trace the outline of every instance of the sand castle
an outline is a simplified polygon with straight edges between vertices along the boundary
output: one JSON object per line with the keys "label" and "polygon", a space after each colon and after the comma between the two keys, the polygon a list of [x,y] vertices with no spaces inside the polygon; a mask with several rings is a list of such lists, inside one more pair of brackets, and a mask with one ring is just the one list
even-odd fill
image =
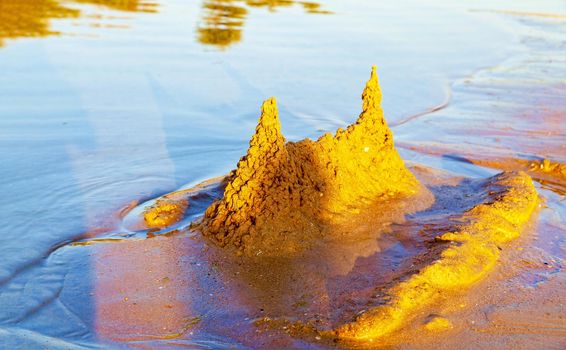
{"label": "sand castle", "polygon": [[[308,139],[297,142],[287,142],[282,135],[275,98],[268,99],[263,105],[260,119],[246,155],[240,159],[237,168],[225,178],[223,197],[213,202],[200,220],[191,226],[219,246],[236,250],[237,254],[290,256],[304,248],[308,241],[324,236],[328,228],[370,207],[374,210],[391,198],[409,198],[426,190],[406,167],[394,147],[392,134],[385,121],[381,107],[381,94],[374,66],[362,96],[363,104],[362,112],[356,122],[345,129],[339,129],[335,135],[325,134],[315,141]],[[314,330],[317,337],[358,341],[378,339],[400,328],[416,317],[420,311],[433,305],[442,293],[463,290],[484,277],[496,264],[500,255],[501,245],[519,236],[539,204],[538,195],[530,177],[525,172],[505,172],[486,180],[484,201],[474,206],[456,219],[457,224],[448,232],[442,232],[434,239],[445,244],[439,256],[432,259],[422,268],[388,290],[386,302],[365,311],[351,321],[328,330]],[[158,228],[169,225],[181,219],[188,204],[181,192],[164,196],[145,210],[144,217],[147,227]],[[299,334],[312,333],[313,327],[299,323],[293,325]],[[429,328],[433,329],[445,327],[448,321],[441,319]]]}
{"label": "sand castle", "polygon": [[275,99],[271,98],[264,102],[260,119],[246,155],[239,162],[237,168],[230,176],[222,198],[209,207],[200,223],[196,226],[203,234],[222,246],[233,245],[240,252],[251,254],[273,250],[291,252],[298,250],[303,238],[320,235],[321,227],[378,200],[417,192],[420,186],[413,174],[408,170],[394,147],[392,134],[385,121],[381,107],[381,94],[374,66],[362,96],[363,108],[358,120],[345,130],[339,129],[335,135],[325,134],[315,141],[308,139],[297,142],[287,142],[282,134]]}

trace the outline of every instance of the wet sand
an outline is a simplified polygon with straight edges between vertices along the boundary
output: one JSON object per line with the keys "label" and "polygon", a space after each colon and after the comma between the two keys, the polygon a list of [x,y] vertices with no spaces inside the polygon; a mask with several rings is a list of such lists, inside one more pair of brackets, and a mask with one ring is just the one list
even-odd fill
{"label": "wet sand", "polygon": [[[245,24],[236,24],[240,40],[209,42],[200,41],[197,30],[212,24],[206,21],[217,4],[206,1],[188,15],[194,25],[182,32],[161,32],[143,37],[161,23],[177,23],[170,13],[186,9],[178,3],[131,7],[129,2],[70,1],[57,5],[80,11],[81,15],[42,14],[20,35],[1,35],[0,60],[7,69],[1,78],[0,141],[3,162],[9,171],[2,186],[3,233],[0,248],[0,348],[174,348],[180,346],[208,349],[286,348],[503,349],[561,349],[566,347],[565,293],[566,224],[564,163],[566,96],[563,11],[558,6],[537,10],[533,6],[473,4],[446,10],[446,14],[476,23],[479,33],[493,33],[493,43],[515,38],[504,51],[491,50],[486,36],[469,37],[463,42],[445,37],[436,50],[426,47],[427,33],[421,33],[422,68],[416,68],[418,47],[377,41],[391,52],[390,56],[376,48],[364,59],[349,58],[339,50],[320,71],[314,68],[319,56],[302,56],[307,41],[286,41],[294,62],[303,62],[299,69],[288,68],[288,77],[277,76],[275,66],[286,62],[268,55],[250,59],[270,38],[297,38],[297,31],[274,31],[263,23],[297,24],[297,28],[344,25],[357,33],[354,23],[364,22],[362,13],[404,13],[386,2],[379,8],[359,3],[350,10],[333,1],[321,5],[326,14],[309,13],[304,2],[255,8],[240,0],[223,4],[246,9]],[[346,116],[356,116],[359,91],[370,63],[379,63],[384,83],[384,109],[402,157],[435,198],[420,196],[417,204],[392,201],[386,210],[370,211],[352,219],[334,239],[326,239],[304,254],[291,258],[235,257],[188,228],[223,191],[216,180],[192,193],[186,218],[168,229],[149,229],[135,224],[136,214],[146,201],[227,173],[244,150],[257,116],[258,101],[272,94],[284,101],[281,116],[291,138],[315,137],[351,122]],[[361,312],[387,301],[387,290],[428,264],[444,247],[434,237],[453,228],[457,217],[474,205],[490,199],[484,180],[501,170],[524,170],[533,178],[542,202],[533,221],[517,240],[501,246],[499,261],[486,278],[467,289],[443,295],[393,334],[372,343],[338,343],[292,328],[295,321],[325,330],[351,320]],[[347,41],[337,31],[327,45],[323,34],[310,32],[320,52]],[[406,37],[407,27],[382,19],[385,28],[401,31],[391,41]],[[82,42],[89,57],[78,65],[70,54]],[[148,67],[150,62],[173,55],[169,69]],[[485,59],[472,60],[464,47],[484,50]],[[449,65],[459,56],[467,56],[456,69]],[[120,61],[120,56],[140,58],[138,63]],[[442,10],[433,6],[419,9],[435,14]],[[131,43],[132,54],[115,44]],[[192,53],[180,43],[193,40]],[[96,49],[103,42],[110,55]],[[184,48],[182,54],[170,49],[176,45]],[[16,39],[47,35],[45,39]],[[347,22],[348,13],[358,20]],[[181,70],[183,78],[172,79]]]}

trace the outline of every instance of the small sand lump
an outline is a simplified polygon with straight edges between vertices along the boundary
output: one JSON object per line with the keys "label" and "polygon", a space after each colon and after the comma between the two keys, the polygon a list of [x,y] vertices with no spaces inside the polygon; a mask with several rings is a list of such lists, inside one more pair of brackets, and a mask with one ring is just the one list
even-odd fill
{"label": "small sand lump", "polygon": [[431,331],[442,331],[447,330],[453,328],[453,326],[451,322],[447,319],[443,317],[437,316],[435,316],[427,322],[424,326],[425,329]]}

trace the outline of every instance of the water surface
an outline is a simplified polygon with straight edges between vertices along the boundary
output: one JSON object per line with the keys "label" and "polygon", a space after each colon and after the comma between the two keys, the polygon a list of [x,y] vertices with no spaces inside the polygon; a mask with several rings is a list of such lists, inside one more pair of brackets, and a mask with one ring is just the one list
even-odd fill
{"label": "water surface", "polygon": [[[405,1],[288,1],[74,0],[0,0],[0,161],[2,173],[0,207],[0,345],[9,348],[58,348],[112,346],[171,347],[182,344],[203,348],[246,347],[268,343],[269,334],[247,343],[231,332],[215,332],[226,326],[209,320],[242,318],[241,329],[255,332],[246,306],[230,306],[213,298],[231,279],[208,277],[210,267],[195,250],[203,247],[179,237],[136,245],[134,241],[102,247],[71,247],[67,242],[121,233],[118,211],[134,201],[141,201],[227,173],[244,153],[258,117],[262,99],[277,96],[285,136],[291,140],[317,136],[353,122],[359,112],[359,96],[372,64],[377,64],[384,97],[384,110],[404,156],[413,163],[479,179],[502,169],[527,167],[544,159],[564,164],[566,96],[565,5],[560,1],[474,1],[454,3]],[[551,293],[561,306],[549,309],[552,315],[564,313],[564,294],[556,294],[564,278],[564,177],[532,171],[546,202],[534,235],[543,238],[536,243],[525,241],[531,265],[496,284],[502,291],[515,286],[552,285],[549,292],[524,292],[541,299]],[[125,298],[116,280],[148,296],[154,286],[160,294],[133,315],[140,322],[128,325],[123,319],[128,311],[113,311]],[[543,332],[530,337],[548,346],[561,344]],[[397,243],[384,242],[401,256],[407,253]],[[483,341],[480,331],[465,333],[468,338]],[[128,272],[148,279],[121,280]],[[497,320],[509,327],[510,317],[500,313]],[[194,323],[200,325],[198,336],[189,335]],[[191,300],[192,287],[204,288]],[[297,340],[293,347],[315,347]],[[538,309],[528,302],[521,310]],[[472,308],[468,319],[481,312]],[[170,281],[175,288],[160,289]]]}

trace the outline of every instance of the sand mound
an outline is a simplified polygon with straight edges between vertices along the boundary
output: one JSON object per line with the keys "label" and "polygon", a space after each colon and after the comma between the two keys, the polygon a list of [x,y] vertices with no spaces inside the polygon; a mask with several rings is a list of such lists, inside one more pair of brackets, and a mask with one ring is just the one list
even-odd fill
{"label": "sand mound", "polygon": [[261,115],[247,153],[239,162],[236,170],[232,172],[223,197],[208,208],[201,222],[195,226],[205,235],[221,246],[233,245],[240,252],[254,254],[260,251],[266,254],[273,252],[292,253],[301,250],[308,239],[321,235],[324,226],[377,201],[397,196],[416,193],[420,187],[418,181],[406,167],[394,147],[392,134],[385,121],[381,107],[381,93],[374,67],[363,93],[363,110],[357,121],[345,130],[339,129],[335,135],[325,134],[316,141],[306,139],[299,142],[287,142],[282,135],[275,98],[271,98],[264,102]]}
{"label": "sand mound", "polygon": [[[392,215],[382,220],[379,213],[391,211],[398,217],[421,210],[418,205],[431,206],[433,194],[422,186],[406,167],[393,145],[392,133],[386,124],[381,107],[381,94],[374,68],[362,96],[363,110],[357,121],[345,130],[339,129],[335,135],[326,134],[315,141],[309,139],[288,143],[282,135],[275,101],[272,97],[263,104],[261,116],[247,153],[239,162],[237,167],[218,187],[225,185],[222,198],[215,200],[207,209],[202,219],[191,226],[222,247],[235,248],[239,254],[288,257],[309,247],[312,242],[324,242],[319,238],[337,231],[356,231],[351,227],[363,222],[370,225],[374,231],[380,224],[386,225],[398,219]],[[399,281],[395,280],[384,289],[386,296],[383,301],[361,313],[351,322],[340,320],[337,327],[329,326],[322,331],[315,325],[297,322],[286,328],[300,336],[313,333],[318,337],[356,341],[377,339],[393,332],[406,325],[425,309],[432,306],[444,294],[465,289],[485,276],[498,262],[502,245],[518,236],[538,206],[538,196],[531,178],[524,172],[504,172],[485,181],[486,196],[450,219],[455,223],[433,238],[443,244],[429,256],[424,255],[422,265]],[[170,196],[156,202],[145,210],[145,226],[160,227],[180,220],[189,203],[181,196]],[[448,319],[431,319],[426,328],[430,330],[444,330],[452,327]],[[345,270],[351,270],[355,264],[350,260]],[[556,169],[546,162],[541,168]],[[378,221],[374,223],[367,217],[368,213]],[[403,199],[394,207],[392,200]]]}
{"label": "sand mound", "polygon": [[355,340],[370,340],[384,336],[399,328],[416,315],[419,311],[436,302],[443,293],[464,289],[484,277],[495,265],[500,255],[500,245],[518,237],[538,205],[538,196],[530,177],[524,172],[510,172],[497,175],[491,179],[487,189],[495,200],[477,205],[464,214],[457,230],[441,235],[438,239],[449,243],[448,248],[444,250],[439,258],[405,281],[394,286],[388,293],[390,300],[385,304],[366,311],[353,321],[323,334],[332,337]]}

